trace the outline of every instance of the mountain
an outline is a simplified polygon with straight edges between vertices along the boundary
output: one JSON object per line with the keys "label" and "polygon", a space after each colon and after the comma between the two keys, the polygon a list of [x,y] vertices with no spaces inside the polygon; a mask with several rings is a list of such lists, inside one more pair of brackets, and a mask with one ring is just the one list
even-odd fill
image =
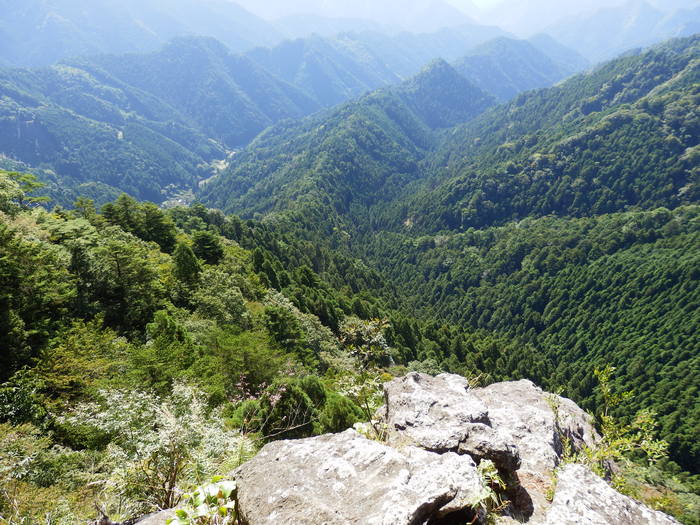
{"label": "mountain", "polygon": [[562,44],[550,36],[544,33],[539,33],[529,38],[528,42],[538,49],[561,67],[571,72],[579,72],[585,69],[590,65],[589,61],[576,51]]}
{"label": "mountain", "polygon": [[466,12],[453,6],[450,2],[439,0],[384,0],[380,2],[367,0],[352,2],[329,2],[321,0],[298,0],[294,2],[279,0],[269,0],[262,2],[251,0],[240,0],[241,4],[251,11],[267,19],[285,18],[291,16],[310,15],[333,19],[361,19],[384,25],[394,26],[406,31],[425,32],[432,32],[442,28],[472,22]]}
{"label": "mountain", "polygon": [[523,91],[550,86],[575,72],[571,67],[565,68],[527,41],[502,38],[492,40],[473,49],[464,57],[453,64],[456,70],[486,92],[494,95],[501,102],[507,101]]}
{"label": "mountain", "polygon": [[550,88],[522,93],[510,102],[479,113],[487,104],[478,104],[471,115],[431,122],[426,116],[452,116],[469,101],[488,100],[469,84],[449,90],[460,74],[443,62],[436,62],[417,78],[396,88],[382,90],[296,125],[276,126],[234,157],[229,168],[205,187],[200,198],[209,205],[264,220],[266,224],[361,257],[364,264],[379,270],[397,289],[408,312],[514,338],[519,344],[507,351],[493,348],[476,359],[464,348],[461,359],[499,379],[530,377],[546,385],[563,386],[568,394],[592,409],[598,402],[592,370],[610,364],[619,368],[618,390],[642,389],[629,408],[618,413],[632,419],[636,410],[647,408],[658,411],[663,436],[670,441],[673,460],[694,472],[699,454],[694,430],[700,417],[693,397],[698,382],[686,372],[697,367],[697,281],[697,204],[700,200],[698,101],[700,37],[675,40],[607,63]]}
{"label": "mountain", "polygon": [[199,35],[217,38],[234,51],[243,51],[258,45],[270,45],[278,42],[283,38],[272,25],[256,17],[236,4],[227,0],[97,0],[86,3],[80,0],[0,0],[0,33],[3,37],[3,45],[0,49],[0,59],[11,65],[25,67],[50,65],[64,58],[103,53],[120,53],[153,51],[174,37],[184,35]]}
{"label": "mountain", "polygon": [[206,202],[226,210],[233,210],[246,215],[259,213],[284,212],[294,203],[292,214],[310,214],[307,219],[334,222],[333,216],[344,216],[346,220],[364,220],[364,210],[373,203],[390,201],[420,174],[419,162],[435,144],[435,130],[469,120],[494,103],[494,99],[469,82],[444,61],[435,61],[418,75],[396,87],[379,90],[324,114],[307,119],[299,124],[280,125],[267,131],[232,159],[229,168],[205,187],[201,197]]}
{"label": "mountain", "polygon": [[693,9],[683,9],[666,14],[643,0],[631,0],[621,5],[599,10],[586,16],[580,15],[563,19],[543,30],[562,43],[576,50],[593,62],[608,59],[633,48],[646,46],[673,37],[689,36],[697,32],[700,25],[700,4]]}
{"label": "mountain", "polygon": [[144,199],[160,202],[180,191],[195,189],[197,181],[212,175],[211,162],[226,158],[226,150],[245,144],[269,125],[280,120],[306,115],[318,109],[318,104],[295,88],[276,78],[247,58],[230,54],[222,44],[210,39],[183,38],[174,41],[158,52],[145,55],[103,56],[66,62],[49,68],[36,70],[8,69],[0,72],[0,153],[31,167],[50,169],[50,177],[59,189],[96,181]]}
{"label": "mountain", "polygon": [[475,46],[505,34],[497,28],[471,25],[439,30],[433,33],[416,34],[404,32],[391,35],[377,32],[351,32],[329,37],[313,36],[284,42],[271,48],[256,48],[245,55],[275,75],[294,85],[325,106],[331,106],[343,102],[372,90],[397,83],[418,73],[425,65],[438,58],[453,60],[462,56]]}
{"label": "mountain", "polygon": [[588,0],[584,2],[553,0],[501,0],[485,7],[477,17],[478,21],[485,24],[495,24],[524,38],[542,32],[544,28],[555,23],[564,18],[588,14],[602,9],[618,5],[625,0]]}
{"label": "mountain", "polygon": [[76,62],[83,68],[97,68],[108,73],[113,79],[146,92],[175,107],[208,136],[231,148],[245,145],[266,127],[277,121],[288,118],[300,118],[320,108],[319,104],[304,93],[274,76],[248,57],[232,54],[217,40],[202,38],[180,38],[172,41],[155,53],[117,56],[100,56]]}
{"label": "mountain", "polygon": [[[495,108],[452,134],[432,160],[439,167],[427,193],[416,196],[416,228],[423,222],[430,228],[465,228],[518,219],[533,214],[540,216],[552,213],[578,216],[619,211],[633,205],[648,209],[660,206],[672,208],[697,200],[699,191],[694,154],[699,139],[695,108],[698,98],[697,80],[700,70],[696,59],[700,44],[699,37],[672,41],[643,53],[611,61],[588,73],[574,77],[559,86],[521,95],[506,105]],[[444,182],[435,187],[435,178]]]}
{"label": "mountain", "polygon": [[345,101],[382,86],[398,82],[401,78],[361,42],[343,35],[335,38],[323,38],[315,36],[285,42],[273,48],[258,48],[246,54],[248,58],[284,80],[298,87],[323,106],[328,107]]}
{"label": "mountain", "polygon": [[390,34],[400,31],[396,26],[388,25],[361,18],[336,18],[326,17],[314,14],[290,15],[275,19],[273,23],[280,33],[284,34],[288,39],[297,39],[315,35],[326,37],[331,37],[342,33],[355,32],[365,32],[369,31]]}

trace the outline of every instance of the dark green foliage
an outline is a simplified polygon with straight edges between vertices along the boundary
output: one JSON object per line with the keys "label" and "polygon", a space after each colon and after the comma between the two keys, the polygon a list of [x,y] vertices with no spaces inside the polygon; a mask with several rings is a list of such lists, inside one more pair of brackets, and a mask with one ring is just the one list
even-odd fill
{"label": "dark green foliage", "polygon": [[191,247],[186,242],[179,242],[176,247],[173,253],[173,260],[174,266],[173,273],[176,279],[185,284],[191,286],[198,281],[201,270],[200,264]]}
{"label": "dark green foliage", "polygon": [[53,335],[68,311],[75,291],[73,279],[58,253],[41,244],[24,240],[9,229],[7,225],[0,222],[0,381],[5,381],[18,369],[31,363],[31,358],[36,355],[36,349],[41,347]]}
{"label": "dark green foliage", "polygon": [[224,255],[223,247],[219,235],[209,231],[198,231],[193,234],[193,245],[192,249],[195,255],[201,259],[206,263],[212,265],[218,264]]}
{"label": "dark green foliage", "polygon": [[152,203],[140,203],[123,193],[115,202],[106,204],[101,211],[103,216],[109,223],[120,227],[124,230],[144,240],[157,243],[164,252],[171,253],[175,247],[176,239],[176,231],[173,221],[162,210]]}
{"label": "dark green foliage", "polygon": [[[469,328],[505,334],[521,342],[517,347],[479,355],[473,365],[501,379],[529,377],[553,390],[564,386],[564,392],[591,410],[598,404],[591,370],[609,364],[618,368],[616,382],[620,390],[634,390],[634,400],[620,416],[628,417],[642,407],[657,410],[664,437],[670,442],[672,457],[690,470],[699,461],[695,432],[700,416],[696,401],[698,356],[700,352],[700,272],[700,232],[697,227],[700,210],[696,206],[670,211],[666,209],[604,216],[588,219],[530,219],[503,227],[416,239],[386,234],[377,237],[369,253],[428,317],[445,319]],[[456,357],[465,360],[464,350],[453,346]]]}

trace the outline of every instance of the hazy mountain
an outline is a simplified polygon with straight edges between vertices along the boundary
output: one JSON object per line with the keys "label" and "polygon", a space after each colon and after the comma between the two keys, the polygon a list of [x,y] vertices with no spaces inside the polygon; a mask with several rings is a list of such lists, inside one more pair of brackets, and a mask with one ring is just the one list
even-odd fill
{"label": "hazy mountain", "polygon": [[547,34],[540,33],[529,38],[528,42],[546,55],[564,69],[571,72],[578,72],[583,70],[589,66],[590,62],[582,55],[573,49],[562,44]]}
{"label": "hazy mountain", "polygon": [[4,36],[0,57],[8,63],[18,66],[48,65],[66,57],[102,53],[144,52],[154,50],[175,36],[189,34],[217,37],[234,51],[240,51],[259,45],[269,45],[280,41],[282,37],[273,26],[228,0],[95,0],[88,2],[81,0],[0,0],[0,33]]}
{"label": "hazy mountain", "polygon": [[632,48],[646,46],[671,37],[688,36],[696,32],[700,24],[700,7],[693,9],[686,9],[666,14],[643,0],[632,0],[620,6],[602,9],[586,16],[577,16],[564,19],[546,28],[546,32],[564,44],[575,49],[593,62],[611,58]]}
{"label": "hazy mountain", "polygon": [[586,13],[592,13],[602,8],[620,5],[625,0],[587,0],[583,2],[567,0],[503,0],[483,10],[478,19],[481,23],[495,24],[506,30],[511,31],[524,38],[542,31],[546,27],[566,17]]}
{"label": "hazy mountain", "polygon": [[400,32],[398,27],[360,18],[333,18],[310,14],[306,15],[291,15],[277,19],[273,23],[280,33],[284,34],[287,38],[294,39],[302,38],[314,35],[329,37],[348,32],[364,32],[369,31],[390,34]]}
{"label": "hazy mountain", "polygon": [[267,126],[282,119],[304,116],[320,108],[319,104],[297,89],[276,77],[246,56],[232,54],[220,43],[213,39],[197,38],[180,38],[171,42],[156,53],[120,56],[108,55],[80,61],[86,67],[95,64],[125,84],[136,87],[153,95],[175,107],[205,133],[229,147],[243,146]]}
{"label": "hazy mountain", "polygon": [[550,86],[575,72],[574,68],[565,68],[527,41],[504,38],[499,38],[476,47],[464,57],[454,63],[454,68],[484,91],[493,94],[500,101],[506,101],[523,91]]}
{"label": "hazy mountain", "polygon": [[401,79],[360,40],[342,35],[336,38],[323,38],[316,36],[284,42],[273,48],[258,48],[248,53],[247,57],[276,75],[301,89],[323,106],[329,106],[340,103],[378,87],[398,82]]}
{"label": "hazy mountain", "polygon": [[284,42],[272,48],[258,48],[247,53],[248,57],[277,76],[296,86],[324,106],[334,105],[377,88],[397,83],[418,73],[427,64],[436,59],[452,60],[462,56],[475,46],[504,33],[496,28],[470,25],[430,33],[416,34],[404,32],[392,35],[376,32],[352,32],[330,37],[315,36]]}
{"label": "hazy mountain", "polygon": [[313,0],[298,0],[291,2],[284,0],[268,0],[261,2],[254,0],[240,0],[241,5],[260,16],[272,20],[293,15],[309,15],[340,19],[363,19],[412,31],[424,32],[471,22],[465,11],[457,8],[447,1],[439,0],[359,0],[352,2]]}

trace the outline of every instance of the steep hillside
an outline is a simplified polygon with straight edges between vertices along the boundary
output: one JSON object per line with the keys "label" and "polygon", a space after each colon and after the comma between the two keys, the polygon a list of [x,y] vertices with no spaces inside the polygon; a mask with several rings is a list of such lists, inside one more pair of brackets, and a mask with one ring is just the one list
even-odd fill
{"label": "steep hillside", "polygon": [[208,175],[207,163],[224,156],[223,148],[189,126],[185,117],[172,107],[145,93],[119,85],[106,85],[89,73],[65,64],[44,70],[6,70],[0,73],[0,150],[4,155],[33,166],[52,170],[56,174],[58,183],[72,186],[87,182],[101,182],[140,197],[158,202],[163,200],[165,187],[193,189],[198,178]]}
{"label": "steep hillside", "polygon": [[607,364],[617,367],[616,388],[635,392],[626,416],[643,407],[657,411],[664,438],[670,442],[672,457],[686,468],[695,472],[700,461],[697,431],[700,415],[697,398],[700,357],[700,252],[699,207],[695,205],[670,211],[664,208],[646,212],[631,212],[580,219],[543,218],[527,219],[498,228],[471,229],[465,233],[421,236],[381,233],[363,241],[370,262],[390,275],[391,279],[426,317],[444,319],[464,326],[506,334],[522,342],[516,351],[489,356],[489,362],[474,363],[502,379],[529,377],[554,389],[563,387],[566,394],[593,410],[599,402],[593,389],[596,381],[592,371]]}
{"label": "steep hillside", "polygon": [[443,60],[430,65],[418,76],[396,87],[378,91],[326,113],[306,120],[301,123],[277,126],[259,137],[247,148],[232,159],[230,168],[205,188],[202,195],[205,202],[243,215],[289,211],[308,226],[326,228],[340,215],[359,224],[365,223],[367,207],[379,202],[387,202],[397,197],[404,187],[420,175],[419,162],[436,143],[435,130],[472,118],[493,104],[493,99],[463,78]]}
{"label": "steep hillside", "polygon": [[398,82],[400,77],[363,44],[348,37],[326,38],[312,37],[285,42],[273,48],[258,48],[246,54],[249,58],[276,75],[301,89],[321,104],[328,107],[343,102],[379,87]]}
{"label": "steep hillside", "polygon": [[453,64],[454,68],[484,91],[494,95],[501,102],[507,101],[523,91],[550,86],[575,72],[574,66],[564,67],[560,65],[539,49],[527,41],[501,38],[492,40],[473,49],[465,56]]}
{"label": "steep hillside", "polygon": [[211,161],[226,159],[226,150],[246,143],[273,122],[312,113],[319,105],[292,86],[276,78],[244,57],[232,55],[217,41],[206,39],[177,39],[157,53],[142,55],[106,56],[76,60],[40,70],[3,70],[0,74],[0,153],[31,167],[49,169],[56,175],[47,177],[60,186],[69,187],[88,182],[101,182],[143,199],[160,202],[178,191],[195,189],[198,180],[212,176]]}
{"label": "steep hillside", "polygon": [[320,108],[319,103],[292,86],[277,78],[245,56],[231,54],[223,45],[215,40],[200,38],[180,38],[172,41],[159,51],[151,54],[101,56],[76,62],[89,71],[94,65],[119,81],[149,93],[176,108],[209,137],[217,139],[229,148],[238,147],[247,143],[269,125],[286,118],[300,118]]}
{"label": "steep hillside", "polygon": [[[430,229],[482,226],[532,215],[587,215],[610,212],[633,206],[648,208],[659,206],[673,207],[697,201],[699,191],[697,150],[700,137],[698,114],[700,64],[697,59],[700,39],[694,37],[658,46],[643,54],[612,61],[587,74],[573,78],[560,86],[520,96],[510,103],[490,111],[450,136],[439,153],[431,159],[431,186],[416,195],[408,212],[418,226]],[[396,225],[407,217],[395,217]]]}

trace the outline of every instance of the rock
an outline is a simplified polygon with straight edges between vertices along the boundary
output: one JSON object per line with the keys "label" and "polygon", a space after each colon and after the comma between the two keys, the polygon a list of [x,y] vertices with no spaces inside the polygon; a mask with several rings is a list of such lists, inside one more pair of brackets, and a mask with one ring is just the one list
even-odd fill
{"label": "rock", "polygon": [[465,519],[473,519],[475,515],[470,506],[481,495],[482,485],[474,462],[470,457],[450,452],[439,454],[410,446],[397,449],[366,438],[351,429],[343,433],[298,440],[274,442],[265,446],[257,456],[237,469],[234,475],[239,487],[239,507],[242,520],[246,525],[276,524],[315,525],[363,524],[368,525],[419,525],[457,512],[466,512]]}
{"label": "rock", "polygon": [[548,503],[545,498],[553,469],[558,465],[563,453],[562,436],[567,436],[574,450],[579,450],[584,444],[593,445],[598,438],[589,416],[571,400],[546,393],[527,380],[499,383],[483,388],[470,388],[468,382],[460,376],[445,374],[434,377],[424,374],[412,373],[383,385],[386,405],[380,415],[387,426],[388,442],[394,446],[413,445],[437,452],[452,451],[469,455],[478,461],[483,458],[491,459],[505,475],[511,474],[509,481],[514,488],[509,498],[513,503],[512,512],[521,519],[541,518]]}
{"label": "rock", "polygon": [[175,517],[175,510],[164,510],[159,512],[146,516],[137,521],[135,525],[165,525],[167,520]]}
{"label": "rock", "polygon": [[135,523],[138,525],[165,525],[165,521],[175,517],[175,510],[162,510],[162,511],[151,514],[142,518]]}
{"label": "rock", "polygon": [[604,481],[583,465],[571,464],[563,467],[559,473],[555,496],[551,507],[547,514],[543,525],[672,525],[680,523],[665,514],[650,509],[632,499],[617,492]]}
{"label": "rock", "polygon": [[514,444],[519,450],[521,461],[520,473],[525,473],[545,478],[549,477],[553,469],[558,465],[563,453],[562,435],[568,439],[574,450],[580,450],[584,445],[593,446],[599,439],[590,416],[571,400],[554,394],[548,394],[528,380],[497,383],[484,388],[475,388],[471,392],[483,401],[487,407],[489,421],[503,441]]}
{"label": "rock", "polygon": [[460,376],[447,374],[434,377],[424,374],[412,373],[384,384],[385,408],[381,416],[387,426],[388,442],[393,445],[411,444],[438,453],[449,451],[465,453],[477,458],[487,458],[506,470],[517,470],[521,464],[517,447],[504,441],[492,427],[486,404],[470,390],[467,380]]}

